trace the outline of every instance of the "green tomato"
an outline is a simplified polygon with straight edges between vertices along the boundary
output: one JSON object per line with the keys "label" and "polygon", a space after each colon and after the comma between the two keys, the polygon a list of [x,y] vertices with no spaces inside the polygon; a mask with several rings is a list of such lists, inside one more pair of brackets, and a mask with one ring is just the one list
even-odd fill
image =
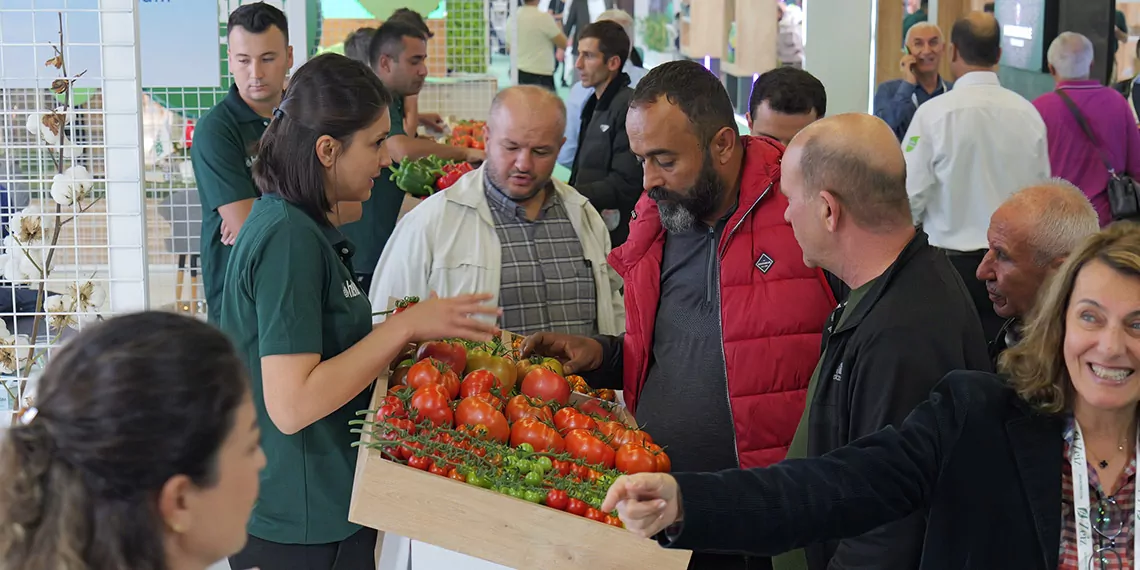
{"label": "green tomato", "polygon": [[550,472],[553,467],[552,461],[549,457],[543,456],[535,460],[536,465],[542,469],[544,473],[546,472]]}
{"label": "green tomato", "polygon": [[543,479],[542,474],[538,470],[529,472],[525,477],[524,482],[529,485],[536,487],[542,485]]}
{"label": "green tomato", "polygon": [[517,448],[520,452],[529,453],[533,453],[534,449],[532,445],[524,442],[520,444]]}
{"label": "green tomato", "polygon": [[474,486],[480,487],[484,487],[486,482],[488,483],[487,479],[481,475],[477,473],[470,473],[466,475],[466,482]]}
{"label": "green tomato", "polygon": [[534,466],[530,460],[519,460],[515,465],[520,472],[524,474],[528,473],[532,471]]}
{"label": "green tomato", "polygon": [[513,497],[523,499],[524,497],[524,491],[517,487],[513,487],[506,490],[506,494],[507,494]]}
{"label": "green tomato", "polygon": [[527,490],[524,494],[524,499],[530,502],[537,504],[541,504],[545,496],[545,492],[538,490]]}

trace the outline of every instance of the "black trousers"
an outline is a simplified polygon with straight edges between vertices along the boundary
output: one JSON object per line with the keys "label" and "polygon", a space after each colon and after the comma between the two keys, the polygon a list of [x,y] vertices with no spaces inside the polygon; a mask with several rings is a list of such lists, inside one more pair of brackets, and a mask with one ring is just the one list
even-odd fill
{"label": "black trousers", "polygon": [[987,339],[995,338],[1004,323],[1005,319],[997,315],[990,300],[984,282],[976,278],[977,269],[988,250],[979,250],[967,252],[962,252],[951,250],[943,250],[961,277],[976,307]]}
{"label": "black trousers", "polygon": [[249,536],[247,544],[243,550],[229,559],[231,570],[248,570],[255,567],[261,570],[376,570],[376,549],[378,533],[373,529],[363,528],[342,542],[310,545],[280,544]]}
{"label": "black trousers", "polygon": [[769,558],[748,557],[735,555],[694,552],[688,566],[688,570],[771,570],[772,566]]}
{"label": "black trousers", "polygon": [[556,91],[556,88],[553,75],[538,75],[518,70],[518,85],[535,85],[544,87],[552,91]]}

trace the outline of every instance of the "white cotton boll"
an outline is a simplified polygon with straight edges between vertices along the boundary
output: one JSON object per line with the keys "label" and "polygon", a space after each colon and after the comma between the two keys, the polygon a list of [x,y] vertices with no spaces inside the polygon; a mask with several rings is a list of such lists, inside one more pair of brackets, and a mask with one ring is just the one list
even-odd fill
{"label": "white cotton boll", "polygon": [[45,243],[49,240],[47,233],[47,224],[42,210],[37,205],[30,205],[13,216],[9,223],[9,237],[13,237],[20,244],[27,247]]}
{"label": "white cotton boll", "polygon": [[54,175],[50,193],[54,201],[61,206],[70,207],[77,204],[81,205],[88,196],[93,185],[93,181],[85,167],[81,166],[72,166],[60,174]]}

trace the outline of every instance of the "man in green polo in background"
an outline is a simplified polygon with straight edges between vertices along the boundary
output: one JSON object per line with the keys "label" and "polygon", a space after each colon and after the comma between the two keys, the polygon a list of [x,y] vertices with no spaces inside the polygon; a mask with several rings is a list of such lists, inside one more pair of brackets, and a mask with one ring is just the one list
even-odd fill
{"label": "man in green polo in background", "polygon": [[288,24],[285,14],[273,6],[260,2],[239,7],[229,17],[227,25],[229,69],[235,80],[226,98],[212,109],[196,126],[191,155],[203,215],[201,237],[201,262],[209,322],[216,324],[220,321],[221,298],[230,250],[258,194],[253,182],[250,169],[255,155],[255,146],[270,121],[274,109],[281,101],[286,77],[293,64],[293,53],[288,41]]}
{"label": "man in green polo in background", "polygon": [[[482,150],[463,148],[440,144],[428,139],[416,138],[415,133],[406,133],[404,129],[404,98],[420,93],[428,74],[426,62],[427,52],[426,35],[416,27],[400,21],[388,21],[378,28],[373,36],[369,49],[370,65],[393,95],[393,100],[389,107],[391,126],[390,136],[385,142],[394,164],[433,155],[444,159],[481,163],[485,155]],[[341,232],[352,241],[356,248],[353,261],[358,287],[364,292],[368,291],[373,273],[386,243],[393,231],[404,199],[404,194],[390,178],[392,171],[386,167],[374,182],[371,197],[364,203],[360,221],[341,226]]]}

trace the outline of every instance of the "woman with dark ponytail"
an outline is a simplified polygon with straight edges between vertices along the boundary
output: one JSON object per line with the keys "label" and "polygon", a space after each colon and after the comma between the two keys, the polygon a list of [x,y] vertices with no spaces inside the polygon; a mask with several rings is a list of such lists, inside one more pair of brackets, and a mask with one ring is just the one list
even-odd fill
{"label": "woman with dark ponytail", "polygon": [[260,496],[249,523],[250,544],[230,560],[233,568],[308,570],[375,570],[376,532],[347,521],[357,455],[349,422],[368,406],[373,382],[409,342],[458,337],[488,341],[498,329],[471,316],[497,315],[499,311],[484,304],[492,295],[468,295],[450,299],[427,299],[373,328],[368,292],[359,290],[353,273],[353,245],[336,227],[342,205],[368,201],[374,179],[390,162],[384,144],[390,128],[388,107],[392,97],[367,65],[333,53],[314,57],[297,71],[261,140],[252,175],[262,195],[255,201],[232,249],[222,297],[221,329],[231,336],[249,369],[268,465],[262,475]]}
{"label": "woman with dark ponytail", "polygon": [[258,492],[258,473],[264,466],[254,408],[243,364],[223,334],[205,323],[172,313],[148,312],[114,318],[83,331],[55,353],[40,379],[35,404],[21,415],[16,425],[0,433],[0,570],[202,570],[242,548],[246,541],[245,526]]}

